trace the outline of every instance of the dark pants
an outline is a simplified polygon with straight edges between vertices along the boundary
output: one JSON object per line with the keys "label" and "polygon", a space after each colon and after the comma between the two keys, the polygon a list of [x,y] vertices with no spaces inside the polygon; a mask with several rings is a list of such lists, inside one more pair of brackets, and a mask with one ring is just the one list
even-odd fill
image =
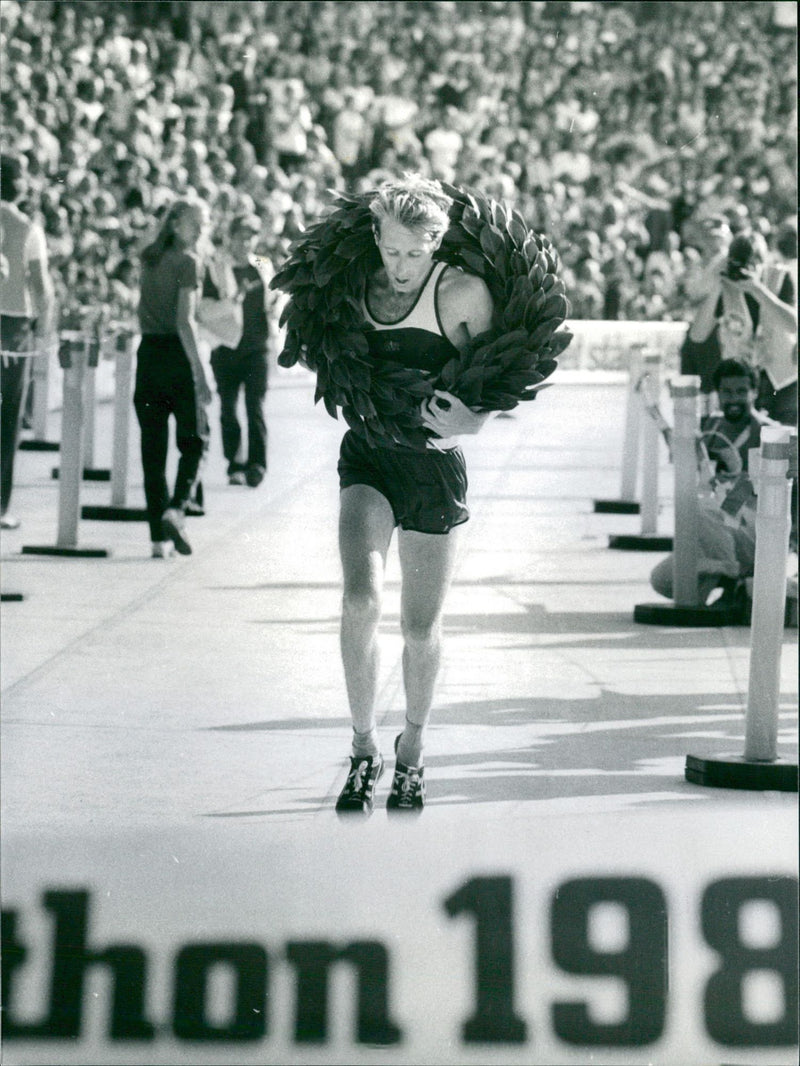
{"label": "dark pants", "polygon": [[[18,443],[22,409],[29,377],[29,358],[1,358],[0,394],[3,398],[0,407],[0,513],[5,514],[11,498],[15,457]],[[33,320],[28,318],[2,315],[0,319],[0,345],[3,351],[27,351],[33,347]]]}
{"label": "dark pants", "polygon": [[[211,357],[211,364],[220,398],[220,409],[223,453],[228,463],[228,473],[242,470],[248,466],[258,466],[266,471],[268,434],[264,412],[267,387],[268,365],[266,352],[240,353],[223,348],[214,350]],[[242,432],[237,413],[238,397],[243,386],[248,434],[247,462],[243,463],[241,451]]]}
{"label": "dark pants", "polygon": [[[198,400],[191,366],[177,335],[144,335],[138,350],[134,404],[141,431],[141,450],[145,493],[151,541],[165,540],[161,522],[162,515],[168,507],[183,511],[194,488],[203,454],[208,442],[208,424],[205,410]],[[174,490],[170,498],[166,477],[170,415],[174,416],[176,424],[176,442],[180,455]]]}

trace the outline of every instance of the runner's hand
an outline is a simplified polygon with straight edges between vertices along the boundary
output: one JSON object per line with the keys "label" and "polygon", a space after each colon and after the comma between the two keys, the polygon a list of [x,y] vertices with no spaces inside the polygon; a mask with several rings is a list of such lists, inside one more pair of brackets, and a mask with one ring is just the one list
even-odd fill
{"label": "runner's hand", "polygon": [[421,407],[421,415],[423,423],[427,428],[444,438],[460,435],[478,433],[488,416],[484,413],[479,414],[474,412],[455,396],[447,391],[435,390],[433,397],[423,403]]}

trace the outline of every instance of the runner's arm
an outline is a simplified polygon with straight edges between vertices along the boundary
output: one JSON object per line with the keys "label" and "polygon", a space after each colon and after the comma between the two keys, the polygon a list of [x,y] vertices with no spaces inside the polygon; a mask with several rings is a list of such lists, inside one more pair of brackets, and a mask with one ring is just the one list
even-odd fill
{"label": "runner's arm", "polygon": [[[463,274],[447,293],[447,307],[443,312],[449,321],[454,319],[458,323],[456,340],[463,344],[489,329],[492,323],[493,303],[488,288],[483,280],[473,275]],[[475,412],[454,395],[444,390],[436,390],[433,397],[422,405],[422,420],[427,427],[443,438],[477,434],[490,416],[490,412]]]}

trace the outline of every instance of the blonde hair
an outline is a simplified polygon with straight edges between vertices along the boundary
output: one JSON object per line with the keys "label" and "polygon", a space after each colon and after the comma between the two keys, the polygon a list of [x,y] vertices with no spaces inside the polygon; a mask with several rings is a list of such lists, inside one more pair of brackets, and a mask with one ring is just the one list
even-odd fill
{"label": "blonde hair", "polygon": [[404,173],[401,179],[385,182],[378,187],[369,205],[378,235],[383,219],[389,219],[410,230],[422,232],[432,240],[441,237],[450,225],[449,210],[454,200],[447,195],[439,182],[413,173]]}
{"label": "blonde hair", "polygon": [[199,218],[205,221],[209,215],[209,210],[204,201],[197,199],[182,198],[174,201],[167,210],[155,238],[142,252],[142,260],[149,265],[156,264],[166,250],[175,243],[175,223],[187,213],[194,213]]}

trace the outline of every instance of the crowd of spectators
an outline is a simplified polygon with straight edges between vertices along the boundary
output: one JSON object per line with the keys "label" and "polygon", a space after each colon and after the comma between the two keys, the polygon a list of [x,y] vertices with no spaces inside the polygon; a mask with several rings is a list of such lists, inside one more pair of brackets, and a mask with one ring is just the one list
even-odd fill
{"label": "crowd of spectators", "polygon": [[263,222],[259,251],[280,263],[291,240],[330,203],[329,189],[360,190],[408,168],[509,200],[560,249],[575,318],[687,319],[691,310],[682,279],[699,253],[698,222],[703,215],[726,214],[734,230],[751,225],[770,239],[783,219],[796,211],[796,30],[781,23],[788,4],[736,2],[428,2],[424,0],[186,3],[2,0],[2,150],[26,155],[32,179],[26,207],[44,223],[63,318],[102,308],[113,316],[129,316],[137,296],[138,251],[170,200],[194,192],[210,205],[217,233],[224,234],[234,214],[255,212]]}

